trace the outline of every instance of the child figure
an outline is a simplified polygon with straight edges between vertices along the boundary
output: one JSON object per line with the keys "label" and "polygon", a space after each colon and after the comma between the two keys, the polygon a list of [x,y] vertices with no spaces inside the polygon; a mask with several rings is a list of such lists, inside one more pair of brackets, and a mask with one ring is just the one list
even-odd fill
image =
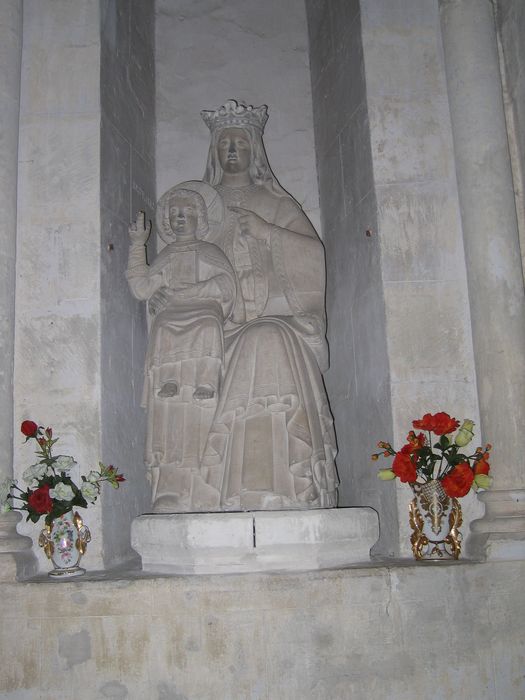
{"label": "child figure", "polygon": [[150,234],[151,225],[146,225],[144,212],[140,212],[129,228],[130,252],[126,275],[132,294],[138,299],[147,300],[151,320],[142,405],[147,409],[148,418],[145,460],[151,471],[155,512],[172,512],[189,508],[192,473],[198,471],[206,437],[215,410],[224,355],[223,326],[232,311],[236,296],[236,281],[235,274],[225,254],[216,246],[196,237],[206,235],[208,228],[206,205],[203,198],[198,192],[175,186],[159,200],[157,215],[160,235],[166,245],[150,266],[146,260],[145,244]]}

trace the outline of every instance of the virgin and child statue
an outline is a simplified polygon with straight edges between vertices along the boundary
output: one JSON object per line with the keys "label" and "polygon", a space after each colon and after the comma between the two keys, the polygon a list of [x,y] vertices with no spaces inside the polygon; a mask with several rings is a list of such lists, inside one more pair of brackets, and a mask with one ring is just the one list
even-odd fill
{"label": "virgin and child statue", "polygon": [[166,245],[149,266],[146,260],[145,244],[151,232],[142,212],[130,226],[130,250],[127,278],[133,295],[148,304],[149,344],[146,357],[143,403],[148,415],[145,460],[151,479],[154,512],[304,509],[336,506],[337,495],[336,448],[332,419],[322,378],[328,363],[324,309],[325,277],[324,250],[315,230],[297,202],[281,187],[269,166],[262,139],[267,116],[267,106],[255,108],[231,99],[218,109],[200,113],[212,134],[204,180],[183,182],[164,194],[157,205],[157,231]]}

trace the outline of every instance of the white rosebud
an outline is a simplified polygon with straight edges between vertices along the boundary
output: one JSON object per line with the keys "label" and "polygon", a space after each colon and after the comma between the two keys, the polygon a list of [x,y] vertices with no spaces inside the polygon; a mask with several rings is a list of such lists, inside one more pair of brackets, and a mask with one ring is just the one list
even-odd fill
{"label": "white rosebud", "polygon": [[73,458],[73,457],[65,455],[58,455],[53,465],[55,469],[61,472],[67,472],[77,464]]}
{"label": "white rosebud", "polygon": [[98,483],[98,482],[100,478],[100,474],[97,472],[93,470],[91,470],[86,477],[86,481],[92,484]]}
{"label": "white rosebud", "polygon": [[52,489],[50,489],[49,494],[50,497],[62,501],[69,501],[73,499],[75,494],[73,490],[70,485],[60,482]]}
{"label": "white rosebud", "polygon": [[81,491],[83,496],[87,502],[91,503],[95,502],[96,498],[98,497],[99,493],[97,486],[89,481],[82,482]]}
{"label": "white rosebud", "polygon": [[22,478],[27,484],[31,484],[34,480],[38,480],[44,477],[46,473],[47,468],[46,464],[40,463],[31,466],[26,469],[22,474]]}

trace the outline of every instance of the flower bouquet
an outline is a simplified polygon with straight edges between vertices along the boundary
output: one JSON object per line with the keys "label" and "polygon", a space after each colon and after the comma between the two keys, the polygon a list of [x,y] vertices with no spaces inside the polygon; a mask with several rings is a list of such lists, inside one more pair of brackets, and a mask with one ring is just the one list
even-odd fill
{"label": "flower bouquet", "polygon": [[[39,460],[23,472],[22,479],[28,485],[25,490],[19,487],[16,480],[6,478],[0,485],[0,511],[18,510],[27,512],[26,520],[36,523],[44,516],[45,527],[40,536],[39,543],[44,549],[48,557],[52,559],[56,569],[64,568],[71,572],[84,573],[77,565],[91,535],[78,513],[71,514],[75,507],[86,508],[97,500],[103,483],[106,482],[116,489],[126,480],[113,465],[106,466],[99,461],[99,471],[91,470],[86,476],[82,476],[80,488],[74,483],[69,474],[76,463],[72,456],[64,455],[53,455],[53,447],[59,438],[53,438],[52,428],[39,426],[33,421],[27,420],[21,423],[21,432],[25,435],[26,441],[35,440],[37,447],[36,453]],[[57,563],[58,554],[61,559],[62,566]]]}
{"label": "flower bouquet", "polygon": [[[413,429],[407,434],[407,443],[397,452],[389,443],[381,441],[377,444],[381,451],[372,455],[372,460],[378,460],[380,456],[393,459],[391,468],[380,469],[378,476],[381,480],[399,480],[410,485],[414,493],[414,499],[410,506],[410,524],[413,531],[411,539],[413,551],[416,558],[440,558],[446,555],[459,558],[461,536],[458,529],[462,519],[460,506],[457,499],[463,497],[471,490],[488,489],[492,484],[489,461],[491,446],[479,447],[469,456],[462,451],[473,439],[474,421],[466,419],[462,424],[445,412],[433,414],[427,413],[421,419],[412,421]],[[448,513],[448,530],[442,539],[445,517]],[[422,513],[430,523],[429,528]]]}

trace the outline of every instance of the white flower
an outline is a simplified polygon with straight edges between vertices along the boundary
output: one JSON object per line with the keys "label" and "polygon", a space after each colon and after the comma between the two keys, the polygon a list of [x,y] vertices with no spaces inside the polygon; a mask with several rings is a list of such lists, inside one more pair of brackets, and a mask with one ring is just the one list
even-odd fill
{"label": "white flower", "polygon": [[[0,505],[2,508],[2,512],[6,512],[11,509],[7,502],[7,498],[16,482],[12,479],[6,476],[0,483]],[[7,506],[7,510],[3,510],[5,506]]]}
{"label": "white flower", "polygon": [[27,484],[31,484],[34,480],[38,480],[44,477],[47,471],[47,467],[45,463],[39,463],[31,466],[26,469],[22,474],[22,478]]}
{"label": "white flower", "polygon": [[87,502],[91,503],[95,502],[95,501],[99,494],[98,488],[95,484],[88,481],[82,482],[81,491],[83,496]]}
{"label": "white flower", "polygon": [[68,485],[60,482],[52,489],[50,489],[49,494],[50,497],[62,501],[69,501],[73,499],[75,495],[73,489]]}
{"label": "white flower", "polygon": [[86,481],[92,484],[94,484],[98,482],[100,478],[100,474],[97,472],[93,470],[91,470],[86,477]]}
{"label": "white flower", "polygon": [[58,455],[53,465],[55,469],[61,472],[67,472],[77,464],[73,458],[74,457],[63,455]]}

